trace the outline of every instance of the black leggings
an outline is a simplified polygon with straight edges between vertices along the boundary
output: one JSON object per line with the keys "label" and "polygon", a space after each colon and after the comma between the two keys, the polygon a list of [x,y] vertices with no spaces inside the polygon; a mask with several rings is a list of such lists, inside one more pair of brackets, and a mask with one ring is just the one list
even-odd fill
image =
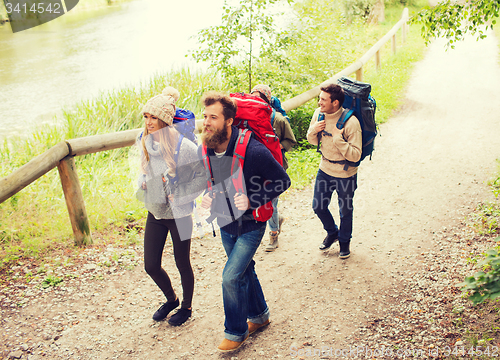
{"label": "black leggings", "polygon": [[187,309],[191,308],[191,304],[194,290],[194,276],[190,261],[190,249],[191,239],[181,240],[179,233],[178,228],[182,229],[183,234],[187,229],[191,233],[193,225],[191,216],[184,217],[179,219],[161,219],[157,220],[151,213],[148,213],[145,232],[144,245],[144,260],[145,270],[163,292],[169,302],[175,301],[176,296],[169,277],[166,272],[161,266],[162,254],[169,230],[173,241],[173,247],[175,262],[180,274],[183,291],[183,299],[180,307]]}

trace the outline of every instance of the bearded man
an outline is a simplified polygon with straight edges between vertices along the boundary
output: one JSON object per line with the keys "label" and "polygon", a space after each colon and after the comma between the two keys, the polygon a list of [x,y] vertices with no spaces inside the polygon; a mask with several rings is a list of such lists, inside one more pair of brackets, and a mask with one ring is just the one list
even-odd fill
{"label": "bearded man", "polygon": [[[231,181],[231,167],[235,145],[240,130],[232,125],[238,106],[229,96],[219,92],[209,92],[204,95],[202,100],[205,106],[202,139],[203,143],[206,147],[211,170],[206,177],[213,185],[213,191],[205,193],[202,200],[202,208],[210,208],[220,227],[222,243],[228,258],[222,274],[222,283],[225,320],[225,337],[217,349],[224,352],[234,351],[254,332],[270,323],[270,313],[259,281],[255,269],[254,255],[260,244],[266,229],[266,222],[257,221],[253,218],[252,211],[284,192],[290,185],[290,180],[284,169],[274,158],[269,150],[252,136],[248,144],[243,167],[244,193],[237,193]],[[201,147],[199,151],[201,157]]]}

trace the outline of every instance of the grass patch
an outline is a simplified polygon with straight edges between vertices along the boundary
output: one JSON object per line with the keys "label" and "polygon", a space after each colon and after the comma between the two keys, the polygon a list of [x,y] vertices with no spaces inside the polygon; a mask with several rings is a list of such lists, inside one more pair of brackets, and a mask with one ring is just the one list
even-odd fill
{"label": "grass patch", "polygon": [[317,173],[321,156],[315,149],[304,149],[300,151],[293,151],[287,154],[288,162],[289,166],[287,172],[292,182],[292,187],[296,189],[302,189],[309,185]]}
{"label": "grass patch", "polygon": [[497,160],[498,165],[497,172],[488,183],[489,187],[495,196],[495,201],[480,202],[474,212],[468,216],[469,225],[482,235],[500,233],[500,204],[499,200],[500,190],[500,160]]}

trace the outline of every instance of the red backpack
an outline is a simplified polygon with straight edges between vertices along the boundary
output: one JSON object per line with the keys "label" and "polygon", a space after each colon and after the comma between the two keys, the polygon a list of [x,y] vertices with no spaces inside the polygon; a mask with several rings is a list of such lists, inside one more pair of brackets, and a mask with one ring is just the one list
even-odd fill
{"label": "red backpack", "polygon": [[254,133],[255,137],[269,149],[275,159],[283,166],[282,152],[281,152],[279,139],[275,133],[271,123],[271,118],[273,111],[270,105],[258,96],[242,93],[233,93],[229,95],[237,104],[237,110],[233,124],[234,125],[241,129],[249,129]]}
{"label": "red backpack", "polygon": [[[233,153],[231,171],[231,175],[237,172],[238,177],[232,177],[232,182],[237,193],[243,193],[243,171],[236,172],[239,168],[243,169],[248,143],[253,132],[256,139],[265,145],[270,151],[275,159],[282,165],[282,153],[280,147],[280,142],[273,129],[271,123],[272,107],[259,97],[243,93],[229,94],[237,103],[237,110],[233,124],[240,129],[238,135]],[[256,208],[252,212],[253,218],[257,221],[264,222],[270,219],[274,210],[271,200],[269,202]],[[203,161],[207,174],[208,189],[211,193],[214,181],[206,146],[202,144],[202,153]],[[241,228],[241,216],[238,220]]]}

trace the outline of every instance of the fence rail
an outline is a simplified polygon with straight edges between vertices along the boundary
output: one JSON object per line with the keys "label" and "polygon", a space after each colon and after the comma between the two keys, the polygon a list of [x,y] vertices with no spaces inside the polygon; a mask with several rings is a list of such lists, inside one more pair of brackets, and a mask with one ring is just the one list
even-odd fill
{"label": "fence rail", "polygon": [[[6,177],[0,180],[0,204],[54,168],[58,168],[62,186],[75,239],[75,243],[80,246],[92,243],[90,228],[75,164],[74,157],[133,145],[141,129],[135,129],[115,133],[111,133],[62,141],[42,154],[36,157]],[[363,66],[374,56],[377,71],[381,69],[380,52],[382,47],[391,39],[392,54],[396,54],[396,32],[402,28],[402,42],[405,42],[408,29],[409,12],[405,7],[401,18],[385,36],[380,39],[377,43],[360,58],[352,64],[319,85],[301,94],[282,103],[283,108],[287,111],[297,108],[319,95],[321,86],[336,82],[342,76],[348,76],[355,73],[358,81],[363,81]],[[201,129],[202,120],[196,120],[197,130]]]}

